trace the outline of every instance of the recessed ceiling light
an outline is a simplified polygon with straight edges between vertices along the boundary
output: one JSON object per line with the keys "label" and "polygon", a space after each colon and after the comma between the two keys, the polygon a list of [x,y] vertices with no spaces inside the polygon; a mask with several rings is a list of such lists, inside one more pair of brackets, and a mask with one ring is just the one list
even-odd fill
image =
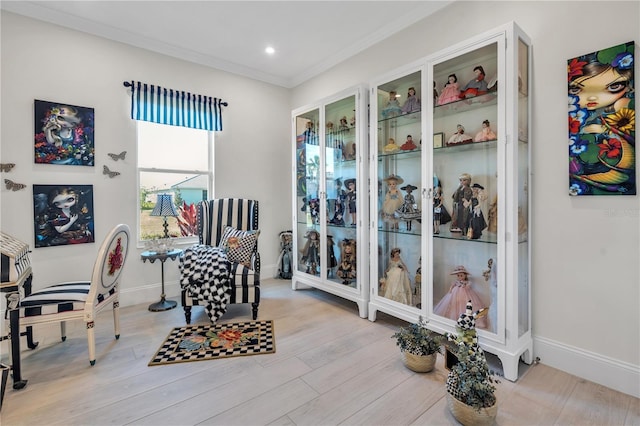
{"label": "recessed ceiling light", "polygon": [[271,46],[267,46],[265,49],[265,52],[270,55],[273,55],[275,53],[275,49]]}

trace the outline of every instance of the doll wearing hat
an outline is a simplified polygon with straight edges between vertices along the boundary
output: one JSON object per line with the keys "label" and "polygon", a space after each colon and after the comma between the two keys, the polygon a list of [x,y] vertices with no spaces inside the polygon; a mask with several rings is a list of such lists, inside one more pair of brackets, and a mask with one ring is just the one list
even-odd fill
{"label": "doll wearing hat", "polygon": [[459,186],[452,196],[453,201],[452,218],[450,228],[450,232],[463,232],[462,228],[465,227],[468,221],[468,210],[466,204],[470,202],[473,194],[471,187],[471,175],[467,173],[464,173],[459,176]]}
{"label": "doll wearing hat", "polygon": [[407,229],[409,232],[412,228],[412,221],[421,218],[421,211],[417,207],[416,203],[415,198],[412,194],[412,191],[417,189],[417,187],[410,184],[408,184],[400,188],[400,189],[406,192],[403,202],[402,206],[396,211],[396,217],[406,221]]}
{"label": "doll wearing hat", "polygon": [[356,178],[345,179],[344,184],[347,189],[345,193],[345,202],[347,206],[350,215],[351,221],[351,226],[354,227],[357,225],[357,201]]}
{"label": "doll wearing hat", "polygon": [[403,205],[403,197],[397,186],[405,181],[399,176],[392,174],[383,180],[387,183],[388,189],[383,202],[381,215],[383,221],[391,224],[391,229],[398,229],[398,219],[395,212]]}
{"label": "doll wearing hat", "polygon": [[484,194],[484,187],[478,183],[474,183],[471,188],[472,190],[472,197],[468,204],[468,210],[467,215],[468,221],[465,227],[465,232],[468,239],[480,239],[483,230],[488,227],[483,214],[483,213],[480,207],[480,202],[481,194]]}
{"label": "doll wearing hat", "polygon": [[[468,278],[470,275],[464,266],[460,265],[454,268],[450,275],[455,275],[456,279],[452,284],[448,292],[434,308],[434,313],[441,316],[454,320],[458,319],[461,313],[465,312],[466,306],[469,301],[476,307],[486,307],[476,292],[474,291]],[[488,329],[487,318],[479,318],[476,323],[476,327]]]}

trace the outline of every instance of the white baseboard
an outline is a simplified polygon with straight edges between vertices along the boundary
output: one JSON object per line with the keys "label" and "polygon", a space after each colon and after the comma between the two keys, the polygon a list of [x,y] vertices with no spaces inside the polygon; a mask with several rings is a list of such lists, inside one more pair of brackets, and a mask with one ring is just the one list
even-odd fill
{"label": "white baseboard", "polygon": [[539,357],[541,363],[629,395],[640,398],[640,366],[632,364],[574,347],[538,336],[533,336],[534,344],[534,357]]}

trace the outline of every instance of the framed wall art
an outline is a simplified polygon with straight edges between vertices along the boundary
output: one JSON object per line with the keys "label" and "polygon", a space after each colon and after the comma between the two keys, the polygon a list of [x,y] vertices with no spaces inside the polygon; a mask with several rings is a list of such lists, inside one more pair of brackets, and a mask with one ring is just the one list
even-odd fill
{"label": "framed wall art", "polygon": [[34,222],[35,248],[73,244],[94,243],[93,185],[41,185],[33,184],[34,208]]}
{"label": "framed wall art", "polygon": [[434,149],[438,148],[442,148],[444,144],[444,133],[442,132],[438,132],[440,133],[435,133],[433,137],[433,145]]}
{"label": "framed wall art", "polygon": [[569,193],[576,196],[587,195],[636,195],[635,126],[634,61],[634,41],[622,44],[574,58],[568,60],[569,142]]}
{"label": "framed wall art", "polygon": [[35,118],[34,137],[35,163],[67,165],[94,166],[94,109],[66,104],[39,100],[35,100],[34,105]]}

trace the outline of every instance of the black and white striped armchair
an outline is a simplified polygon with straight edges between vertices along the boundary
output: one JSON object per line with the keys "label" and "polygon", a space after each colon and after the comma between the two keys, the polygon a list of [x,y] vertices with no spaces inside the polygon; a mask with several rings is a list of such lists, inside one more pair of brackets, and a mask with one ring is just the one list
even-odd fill
{"label": "black and white striped armchair", "polygon": [[[258,201],[238,198],[225,198],[202,201],[197,205],[197,227],[200,245],[213,246],[219,246],[226,227],[229,226],[241,231],[258,231],[259,221]],[[260,258],[257,241],[248,265],[230,261],[230,265],[228,290],[230,291],[229,304],[240,304],[251,303],[253,320],[257,319],[260,296]],[[192,306],[197,306],[205,303],[189,290],[189,286],[182,286],[181,299],[185,314],[186,323],[190,324]]]}

